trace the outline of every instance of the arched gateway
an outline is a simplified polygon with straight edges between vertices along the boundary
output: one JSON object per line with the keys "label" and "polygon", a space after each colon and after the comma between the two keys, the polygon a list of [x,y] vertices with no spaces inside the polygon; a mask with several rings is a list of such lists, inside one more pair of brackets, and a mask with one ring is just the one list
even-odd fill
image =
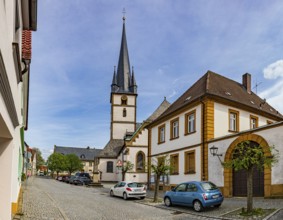
{"label": "arched gateway", "polygon": [[[235,196],[246,196],[246,179],[244,171],[240,171],[236,172],[231,169],[225,168],[224,171],[224,196],[228,197]],[[264,172],[259,172],[256,168],[254,171],[254,196],[263,196],[267,197],[270,196],[271,180],[271,168],[264,168]],[[266,154],[270,154],[267,149],[268,145],[265,139],[258,135],[254,134],[247,134],[239,137],[231,143],[226,153],[225,158],[225,162],[232,159],[232,154],[237,144],[238,144],[244,141],[249,141],[253,144],[260,145],[263,149]]]}

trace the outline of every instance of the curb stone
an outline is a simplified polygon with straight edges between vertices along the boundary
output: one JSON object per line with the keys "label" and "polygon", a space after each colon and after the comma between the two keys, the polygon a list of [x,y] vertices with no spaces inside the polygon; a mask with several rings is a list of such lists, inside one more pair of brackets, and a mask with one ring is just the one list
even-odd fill
{"label": "curb stone", "polygon": [[[170,207],[170,208],[165,206],[163,203],[157,203],[156,205],[153,203],[148,203],[142,202],[145,200],[141,201],[137,200],[138,201],[134,201],[134,202],[145,205],[150,206],[151,206],[162,209],[167,210],[173,211],[176,212],[176,211],[191,215],[198,216],[210,219],[216,219],[227,220],[231,220],[231,218],[224,217],[218,216],[212,216],[204,215],[199,213],[195,213],[182,210],[182,211],[174,209],[175,208]],[[146,197],[149,199],[153,199],[154,198]]]}
{"label": "curb stone", "polygon": [[[141,200],[137,200],[134,202],[149,206],[151,206],[162,209],[173,211],[177,211],[188,214],[202,217],[210,219],[217,219],[228,220],[232,220],[236,218],[223,217],[226,215],[239,209],[240,208],[238,208],[231,210],[219,215],[220,216],[210,216],[198,213],[188,212],[184,210],[181,211],[177,209],[175,209],[171,207],[161,206],[164,205],[163,202],[161,204],[160,202],[155,204],[154,203],[144,202],[144,200],[140,201]],[[273,212],[267,216],[261,219],[263,220],[267,220],[269,219],[276,214],[282,210],[283,210],[283,208],[278,208],[280,209],[277,209]],[[150,200],[151,198],[153,201],[153,197],[145,197]]]}
{"label": "curb stone", "polygon": [[276,214],[282,210],[283,210],[283,208],[279,208],[281,209],[278,209],[273,212],[264,218],[263,220],[268,220],[269,219]]}

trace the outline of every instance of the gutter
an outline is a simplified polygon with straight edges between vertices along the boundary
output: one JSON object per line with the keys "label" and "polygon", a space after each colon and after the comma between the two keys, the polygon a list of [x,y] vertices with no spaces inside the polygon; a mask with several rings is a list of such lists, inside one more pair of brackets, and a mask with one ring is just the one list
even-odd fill
{"label": "gutter", "polygon": [[23,30],[29,30],[36,31],[37,29],[37,0],[22,0],[21,5],[22,12],[23,26]]}

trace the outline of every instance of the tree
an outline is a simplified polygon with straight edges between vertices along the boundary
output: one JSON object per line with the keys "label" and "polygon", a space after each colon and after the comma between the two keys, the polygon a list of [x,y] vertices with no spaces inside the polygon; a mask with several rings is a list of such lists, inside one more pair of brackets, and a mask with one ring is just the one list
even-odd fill
{"label": "tree", "polygon": [[49,171],[50,169],[52,173],[56,172],[58,178],[59,173],[65,170],[66,168],[66,157],[63,155],[59,153],[53,153],[48,157],[47,164]]}
{"label": "tree", "polygon": [[71,173],[75,171],[80,170],[83,168],[83,164],[82,163],[78,157],[77,155],[73,154],[69,154],[67,155],[66,156],[66,162],[65,166],[66,170],[70,173],[68,174],[71,175]]}
{"label": "tree", "polygon": [[122,181],[126,180],[125,179],[125,175],[127,172],[132,170],[134,166],[134,164],[129,161],[128,161],[124,162],[124,163],[121,168],[122,172]]}
{"label": "tree", "polygon": [[166,159],[168,158],[166,154],[165,156],[158,157],[158,159],[154,161],[153,162],[150,166],[152,173],[156,174],[155,175],[155,185],[154,198],[153,202],[158,202],[158,194],[160,179],[160,177],[165,175],[169,174],[172,169],[171,165],[170,164],[170,159]]}
{"label": "tree", "polygon": [[270,167],[274,165],[278,160],[278,151],[274,147],[268,146],[263,150],[263,147],[255,142],[250,141],[246,141],[240,143],[236,146],[232,155],[232,159],[229,161],[223,163],[224,167],[228,168],[232,168],[236,171],[242,170],[246,170],[247,174],[247,212],[249,213],[253,211],[253,169],[257,169],[262,171],[266,167]]}
{"label": "tree", "polygon": [[36,169],[39,170],[40,166],[45,164],[45,160],[43,159],[42,154],[39,148],[33,148],[34,151],[36,151]]}

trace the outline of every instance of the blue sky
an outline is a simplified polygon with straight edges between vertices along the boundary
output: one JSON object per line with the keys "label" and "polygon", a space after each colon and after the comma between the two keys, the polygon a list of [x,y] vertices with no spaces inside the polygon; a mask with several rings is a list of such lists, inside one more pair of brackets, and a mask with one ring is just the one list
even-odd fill
{"label": "blue sky", "polygon": [[26,136],[27,143],[32,147],[39,147],[46,159],[53,150],[54,145],[64,146],[104,148],[110,136],[110,88],[114,67],[118,62],[122,30],[122,10],[126,8],[126,31],[131,65],[134,66],[136,79],[138,86],[138,97],[137,120],[141,122],[149,116],[166,97],[171,103],[175,100],[209,69],[241,83],[243,73],[252,73],[252,88],[258,83],[257,93],[282,113],[283,109],[283,1],[209,0],[134,0],[46,0],[38,2],[38,31],[33,33],[33,41],[30,86],[29,115],[29,126]]}

